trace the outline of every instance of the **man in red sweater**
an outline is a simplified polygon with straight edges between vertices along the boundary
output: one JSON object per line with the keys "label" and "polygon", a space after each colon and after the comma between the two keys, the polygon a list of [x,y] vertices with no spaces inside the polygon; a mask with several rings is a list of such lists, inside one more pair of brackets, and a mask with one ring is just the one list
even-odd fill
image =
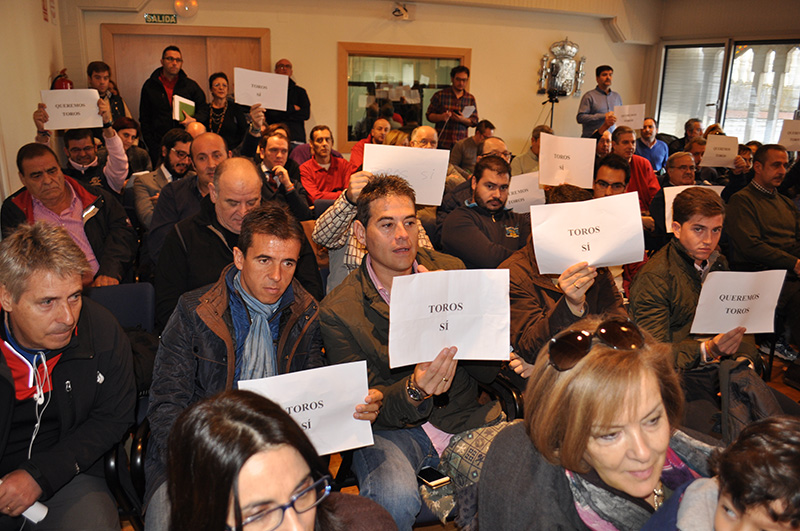
{"label": "man in red sweater", "polygon": [[357,169],[347,160],[331,156],[333,140],[330,128],[324,125],[317,125],[310,131],[310,143],[313,155],[311,159],[300,165],[301,181],[311,203],[321,199],[335,200],[348,185],[350,175]]}

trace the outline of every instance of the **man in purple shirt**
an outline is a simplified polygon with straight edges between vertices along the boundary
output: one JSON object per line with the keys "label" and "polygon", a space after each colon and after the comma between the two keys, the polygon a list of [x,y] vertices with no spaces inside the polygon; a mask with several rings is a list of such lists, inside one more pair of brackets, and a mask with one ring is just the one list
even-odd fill
{"label": "man in purple shirt", "polygon": [[91,275],[84,279],[84,283],[91,283],[94,287],[119,284],[136,254],[136,236],[122,206],[111,193],[103,189],[86,185],[62,173],[55,154],[48,146],[36,142],[21,147],[16,157],[19,175],[24,187],[3,202],[0,217],[3,239],[11,234],[20,224],[41,221],[64,227],[86,256],[91,270]]}

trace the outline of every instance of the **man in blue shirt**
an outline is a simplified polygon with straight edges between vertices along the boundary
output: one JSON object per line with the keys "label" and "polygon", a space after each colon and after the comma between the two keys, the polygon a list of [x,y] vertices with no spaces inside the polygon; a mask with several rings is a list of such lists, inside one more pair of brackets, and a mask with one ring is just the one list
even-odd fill
{"label": "man in blue shirt", "polygon": [[648,117],[644,121],[641,131],[641,136],[636,141],[635,154],[645,158],[649,160],[655,172],[660,174],[666,163],[669,156],[669,149],[665,142],[657,139],[658,126],[656,121],[652,118]]}
{"label": "man in blue shirt", "polygon": [[582,124],[583,128],[581,137],[590,137],[603,126],[605,128],[600,133],[613,127],[617,119],[613,111],[615,107],[622,105],[622,100],[619,94],[611,90],[613,74],[613,68],[608,65],[600,65],[596,70],[597,87],[583,95],[581,100],[576,118],[578,123]]}

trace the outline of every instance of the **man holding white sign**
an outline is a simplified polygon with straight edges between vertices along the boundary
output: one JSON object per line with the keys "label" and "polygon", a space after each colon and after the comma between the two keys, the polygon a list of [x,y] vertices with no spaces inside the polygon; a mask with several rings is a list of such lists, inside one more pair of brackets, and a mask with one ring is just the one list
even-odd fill
{"label": "man holding white sign", "polygon": [[384,393],[383,407],[373,426],[374,446],[356,450],[353,460],[353,468],[359,481],[361,495],[375,500],[389,510],[401,530],[410,530],[422,504],[417,485],[417,470],[426,465],[436,467],[453,434],[499,421],[502,415],[498,403],[492,402],[482,405],[477,401],[478,381],[488,382],[494,379],[500,367],[472,362],[457,362],[454,358],[457,349],[452,347],[429,353],[430,362],[392,370],[389,366],[388,345],[390,293],[394,277],[439,269],[462,269],[463,265],[459,260],[443,254],[418,248],[414,190],[404,180],[393,176],[373,178],[360,193],[354,229],[356,236],[369,252],[359,268],[322,301],[320,320],[327,355],[333,363],[366,360],[370,385]]}
{"label": "man holding white sign", "polygon": [[613,111],[615,107],[622,105],[622,99],[620,95],[612,90],[613,68],[607,64],[596,67],[596,76],[597,86],[592,90],[585,93],[581,99],[576,119],[578,123],[582,125],[582,137],[589,138],[599,129],[604,128],[600,133],[614,126],[617,118]]}
{"label": "man holding white sign", "polygon": [[[84,128],[66,130],[64,137],[64,148],[68,159],[67,164],[63,169],[63,173],[85,184],[100,187],[115,194],[120,193],[128,176],[128,159],[121,139],[114,129],[110,107],[106,100],[97,100],[98,113],[102,120],[102,135],[108,152],[104,158],[99,158],[92,130]],[[37,129],[36,142],[50,146],[51,132],[45,128],[49,120],[46,104],[40,103],[32,116]]]}
{"label": "man holding white sign", "polygon": [[[527,377],[542,347],[553,336],[589,314],[616,314],[626,316],[622,299],[609,269],[591,267],[585,262],[579,262],[566,268],[560,275],[544,275],[539,272],[532,239],[528,239],[527,244],[498,266],[510,270],[511,334],[513,349],[511,367],[523,377]],[[553,189],[550,194],[550,203],[583,201],[593,198],[588,192],[570,185],[563,185]]]}
{"label": "man holding white sign", "polygon": [[[168,522],[165,479],[166,473],[165,453],[168,433],[178,414],[190,404],[235,386],[238,381],[262,378],[325,365],[319,326],[317,301],[293,278],[305,234],[296,219],[284,208],[274,204],[255,209],[247,214],[242,222],[238,245],[233,251],[234,264],[225,268],[216,283],[184,294],[162,335],[155,364],[149,412],[152,432],[147,460],[147,499],[151,499],[147,516],[147,529],[162,529]],[[356,406],[356,418],[374,421],[382,396],[379,391],[371,390],[365,404]]]}
{"label": "man holding white sign", "polygon": [[724,204],[718,194],[704,187],[692,187],[678,194],[673,203],[673,230],[675,237],[648,261],[635,278],[632,286],[629,312],[634,321],[660,341],[670,343],[673,362],[677,368],[685,370],[696,368],[724,356],[744,356],[760,366],[760,360],[752,341],[742,342],[746,329],[739,327],[705,340],[691,336],[690,330],[702,285],[707,274],[712,271],[724,271],[729,269],[726,259],[716,250],[721,236],[725,212]]}

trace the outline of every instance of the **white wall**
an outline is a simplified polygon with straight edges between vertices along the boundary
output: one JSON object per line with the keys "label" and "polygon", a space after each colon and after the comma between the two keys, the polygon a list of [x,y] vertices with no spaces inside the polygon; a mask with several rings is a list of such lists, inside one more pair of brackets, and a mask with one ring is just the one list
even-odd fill
{"label": "white wall", "polygon": [[[60,11],[55,24],[43,20],[42,1],[0,0],[0,11],[4,20],[3,29],[0,33],[0,48],[3,52],[0,61],[0,70],[4,72],[6,81],[3,87],[0,117],[0,195],[5,198],[21,186],[16,168],[16,153],[21,146],[34,140],[35,132],[32,116],[40,99],[39,90],[49,89],[51,79],[63,66],[60,30]],[[73,79],[81,79],[80,72],[69,71]]]}
{"label": "white wall", "polygon": [[[199,14],[189,20],[179,19],[181,25],[244,27],[268,27],[271,31],[272,60],[286,56],[293,61],[295,80],[308,91],[312,102],[312,114],[306,129],[321,122],[336,127],[336,74],[337,42],[344,41],[463,47],[472,48],[472,77],[469,91],[476,95],[480,117],[492,120],[497,127],[497,134],[506,139],[512,152],[521,152],[542,108],[543,96],[536,94],[540,59],[552,43],[567,37],[581,46],[580,55],[587,55],[586,91],[594,87],[594,67],[605,62],[615,66],[614,87],[628,104],[641,102],[646,46],[613,43],[598,17],[446,5],[417,4],[414,22],[400,22],[389,19],[393,2],[374,0],[339,0],[325,3],[312,0],[231,0],[201,0]],[[137,13],[86,11],[83,16],[86,34],[87,60],[101,57],[100,23],[143,23],[142,13],[172,13],[172,0],[151,0]],[[567,98],[556,106],[554,126],[558,134],[579,136],[580,129],[575,119],[579,99]],[[153,58],[155,68],[158,58]]]}

